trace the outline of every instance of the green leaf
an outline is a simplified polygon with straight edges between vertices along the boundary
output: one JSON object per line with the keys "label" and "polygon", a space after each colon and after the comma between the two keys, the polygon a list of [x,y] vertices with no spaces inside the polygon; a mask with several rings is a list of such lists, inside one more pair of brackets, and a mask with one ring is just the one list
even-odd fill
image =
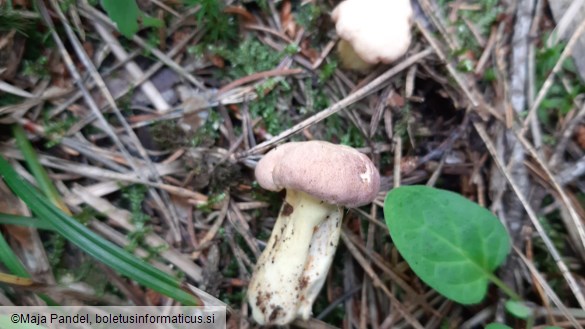
{"label": "green leaf", "polygon": [[131,38],[138,30],[138,20],[140,13],[139,7],[137,5],[135,0],[102,0],[102,6],[105,10],[110,18],[115,22],[119,31],[128,38]]}
{"label": "green leaf", "polygon": [[13,125],[13,133],[18,147],[22,153],[29,169],[35,178],[39,187],[50,200],[57,206],[64,211],[69,212],[57,189],[51,181],[47,173],[40,163],[36,152],[27,138],[23,127],[19,125]]}
{"label": "green leaf", "polygon": [[4,238],[2,234],[0,234],[0,264],[3,264],[9,271],[15,275],[26,278],[30,277],[26,269],[20,260],[13,251],[6,240]]}
{"label": "green leaf", "polygon": [[532,310],[521,302],[515,301],[507,301],[505,304],[505,308],[509,313],[517,318],[522,319],[528,319],[532,314]]}
{"label": "green leaf", "polygon": [[164,25],[162,20],[155,18],[145,14],[141,14],[140,17],[142,24],[142,26],[147,27],[153,27],[160,28]]}
{"label": "green leaf", "polygon": [[484,328],[487,329],[514,329],[506,325],[498,323],[490,323]]}
{"label": "green leaf", "polygon": [[385,196],[384,213],[391,236],[398,250],[416,274],[427,284],[448,298],[463,304],[472,304],[480,302],[485,296],[489,280],[494,281],[510,295],[516,295],[502,287],[503,283],[492,273],[505,259],[510,250],[510,242],[506,229],[492,213],[458,194],[425,186],[403,186],[392,190]]}
{"label": "green leaf", "polygon": [[20,216],[2,213],[0,213],[0,224],[5,224],[29,227],[46,230],[54,230],[52,226],[45,222],[38,219],[24,216]]}

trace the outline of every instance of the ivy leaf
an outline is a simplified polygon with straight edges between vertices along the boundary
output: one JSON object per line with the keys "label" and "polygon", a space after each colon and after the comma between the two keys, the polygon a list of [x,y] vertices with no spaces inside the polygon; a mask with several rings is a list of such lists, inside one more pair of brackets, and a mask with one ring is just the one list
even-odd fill
{"label": "ivy leaf", "polygon": [[151,27],[160,28],[164,25],[162,20],[155,18],[145,14],[140,14],[141,25],[145,27]]}
{"label": "ivy leaf", "polygon": [[139,7],[137,5],[135,0],[102,0],[102,6],[105,10],[110,18],[116,23],[118,29],[125,37],[130,38],[137,32],[139,27],[138,20],[140,13]]}
{"label": "ivy leaf", "polygon": [[398,250],[413,270],[424,282],[443,295],[450,299],[462,304],[472,304],[480,302],[485,296],[489,282],[498,280],[492,273],[505,259],[511,248],[509,238],[506,229],[492,213],[458,194],[449,191],[423,186],[403,186],[392,190],[387,194],[384,205],[384,213],[391,236]]}

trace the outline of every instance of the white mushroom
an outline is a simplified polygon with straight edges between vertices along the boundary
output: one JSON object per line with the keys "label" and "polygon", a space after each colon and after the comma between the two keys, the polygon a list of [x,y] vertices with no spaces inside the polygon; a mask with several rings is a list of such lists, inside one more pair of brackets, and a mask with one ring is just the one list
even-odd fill
{"label": "white mushroom", "polygon": [[342,40],[338,44],[338,49],[342,66],[354,70],[363,71],[380,62],[388,64],[405,54],[411,42],[411,27],[413,16],[413,11],[409,0],[344,0],[332,11],[332,18],[336,25],[336,31]]}
{"label": "white mushroom", "polygon": [[286,197],[265,249],[259,258],[248,288],[248,301],[251,307],[254,320],[260,324],[286,325],[296,318],[309,319],[313,304],[324,283],[340,237],[343,206],[355,207],[370,203],[379,191],[380,180],[378,171],[368,157],[349,147],[320,141],[288,143],[278,147],[267,154],[259,161],[255,173],[259,184],[266,189],[276,191],[286,189]]}

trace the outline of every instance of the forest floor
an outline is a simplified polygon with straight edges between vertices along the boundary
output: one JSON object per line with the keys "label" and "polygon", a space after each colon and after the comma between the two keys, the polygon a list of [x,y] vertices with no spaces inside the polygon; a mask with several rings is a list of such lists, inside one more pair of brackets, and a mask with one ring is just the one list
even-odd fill
{"label": "forest floor", "polygon": [[[284,141],[322,140],[354,147],[371,158],[381,174],[381,190],[371,205],[345,211],[340,244],[325,284],[313,307],[313,317],[291,326],[310,328],[482,328],[493,322],[514,328],[585,327],[585,120],[585,35],[585,7],[578,1],[502,0],[413,0],[412,42],[407,53],[392,64],[378,65],[363,73],[343,68],[335,47],[339,40],[330,14],[339,0],[160,0],[114,1],[0,0],[0,166],[0,251],[0,305],[41,305],[49,301],[62,305],[166,305],[172,302],[228,306],[228,328],[254,328],[245,296],[254,266],[270,235],[285,194],[263,190],[254,179],[254,167],[263,154]],[[416,275],[397,249],[388,231],[383,212],[386,193],[399,186],[417,184],[453,191],[490,210],[507,228],[513,249],[494,275],[519,295],[530,316],[506,307],[507,295],[492,284],[481,302],[467,305],[445,298]]]}

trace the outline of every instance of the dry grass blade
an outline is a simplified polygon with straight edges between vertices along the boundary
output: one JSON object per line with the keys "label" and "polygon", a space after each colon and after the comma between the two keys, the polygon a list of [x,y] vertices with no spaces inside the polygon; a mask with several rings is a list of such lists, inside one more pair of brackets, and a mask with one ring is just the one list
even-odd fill
{"label": "dry grass blade", "polygon": [[540,273],[535,267],[531,261],[527,259],[525,255],[521,253],[518,249],[514,247],[514,250],[516,253],[522,260],[525,266],[527,266],[532,275],[538,280],[538,282],[545,291],[547,295],[560,310],[563,316],[567,318],[575,328],[583,328],[575,318],[569,311],[547,282]]}
{"label": "dry grass blade", "polygon": [[[546,174],[549,181],[560,196],[572,220],[572,226],[568,227],[569,230],[576,230],[579,236],[581,245],[584,248],[581,250],[585,250],[585,228],[581,217],[577,212],[566,192],[548,167],[544,160],[542,159],[534,148],[521,134],[516,134],[517,137],[530,154],[539,164]],[[585,257],[585,254],[580,256]]]}
{"label": "dry grass blade", "polygon": [[0,91],[1,91],[25,98],[33,98],[36,97],[32,94],[15,86],[8,83],[4,81],[0,80]]}

